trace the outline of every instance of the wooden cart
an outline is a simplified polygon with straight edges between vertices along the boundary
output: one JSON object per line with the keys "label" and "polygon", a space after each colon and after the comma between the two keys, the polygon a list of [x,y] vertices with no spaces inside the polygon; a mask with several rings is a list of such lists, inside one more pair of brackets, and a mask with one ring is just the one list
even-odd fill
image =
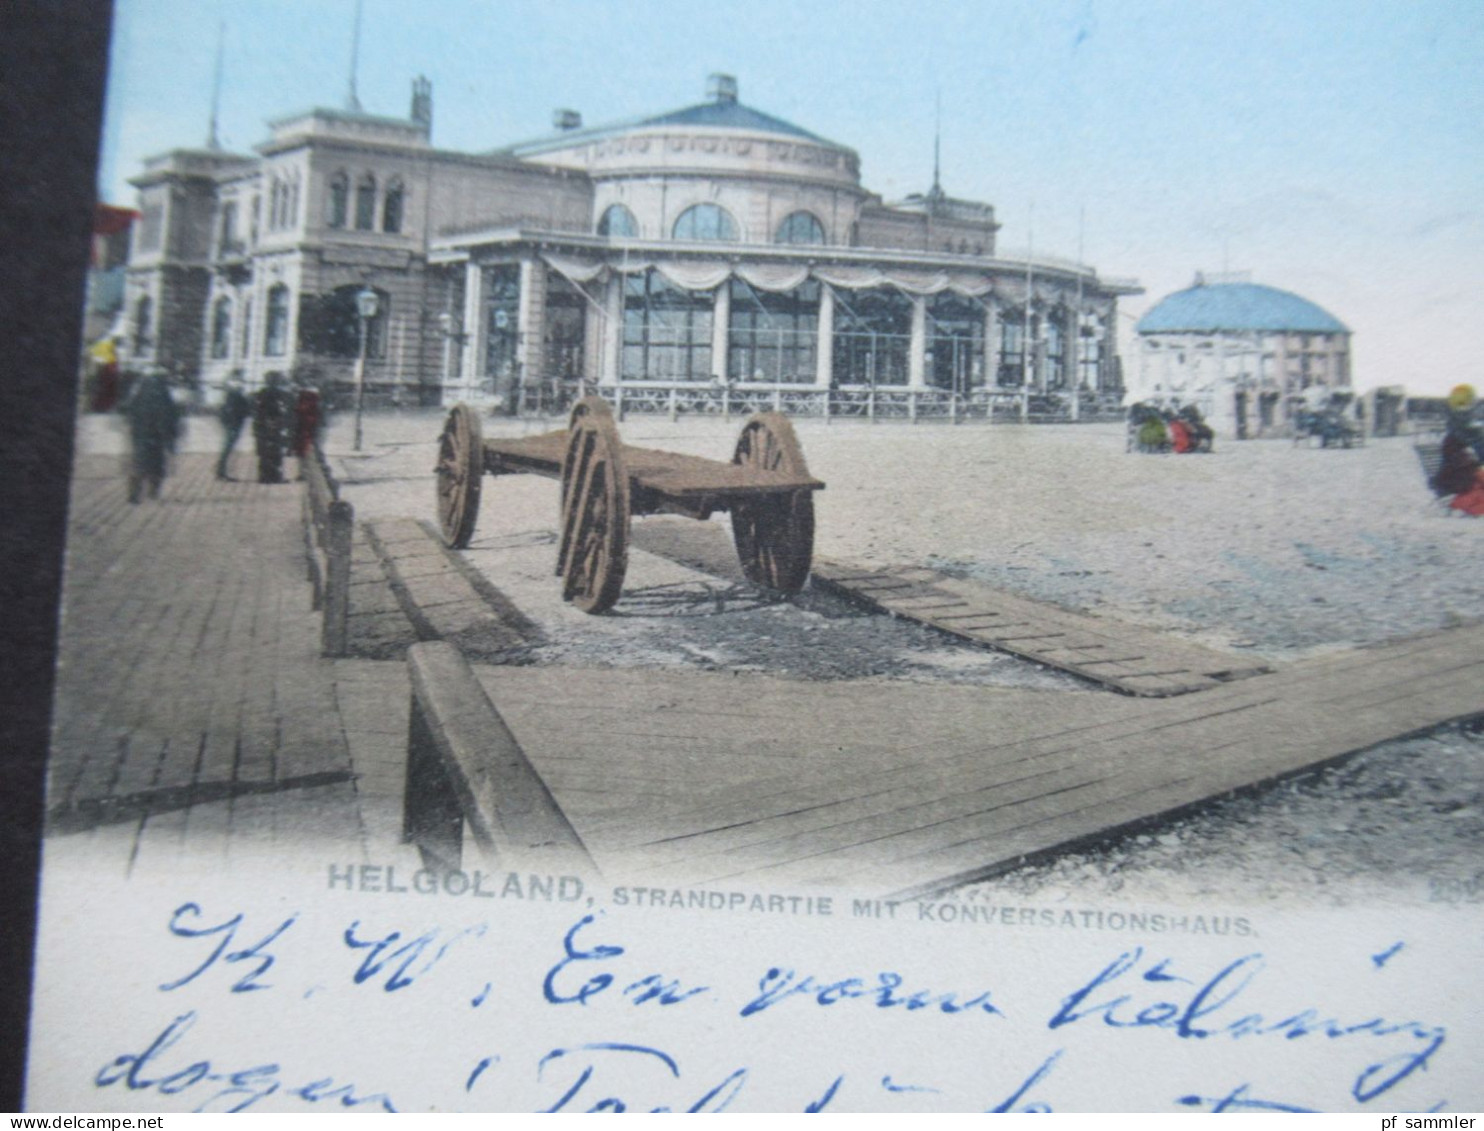
{"label": "wooden cart", "polygon": [[476,411],[461,404],[452,409],[442,431],[436,475],[438,513],[444,539],[453,548],[467,547],[475,529],[483,474],[534,474],[561,480],[561,537],[556,572],[563,580],[563,597],[588,613],[602,613],[620,597],[626,565],[630,516],[665,513],[705,520],[714,513],[730,512],[739,561],[749,581],[789,595],[800,591],[809,574],[814,533],[813,492],[826,486],[809,474],[791,422],[779,413],[753,415],[744,425],[730,462],[622,445],[610,408],[600,397],[586,397],[574,407],[567,430],[520,438],[484,440]]}

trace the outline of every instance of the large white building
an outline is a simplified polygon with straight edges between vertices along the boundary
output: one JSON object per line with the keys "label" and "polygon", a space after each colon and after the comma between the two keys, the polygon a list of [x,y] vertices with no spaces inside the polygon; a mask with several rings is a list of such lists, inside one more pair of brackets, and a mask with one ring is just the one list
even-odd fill
{"label": "large white building", "polygon": [[[211,400],[231,374],[256,384],[271,370],[307,372],[334,391],[349,389],[365,335],[365,381],[372,402],[550,404],[589,384],[635,408],[686,408],[718,395],[774,403],[793,411],[923,415],[1064,412],[1118,404],[1123,390],[1115,347],[1116,299],[1139,288],[1070,261],[999,256],[993,207],[948,197],[935,181],[930,191],[890,205],[861,185],[857,152],[742,104],[730,76],[712,76],[707,100],[675,112],[589,129],[574,111],[557,111],[552,135],[481,154],[433,148],[431,88],[419,79],[406,120],[324,108],[280,118],[251,157],[210,148],[174,150],[145,163],[127,285],[127,364],[160,364]],[[377,313],[362,327],[356,296],[375,293]]]}
{"label": "large white building", "polygon": [[1171,404],[1195,404],[1220,435],[1237,439],[1288,434],[1307,391],[1351,391],[1351,331],[1333,315],[1297,294],[1245,281],[1210,281],[1199,275],[1191,287],[1168,296],[1139,319],[1137,375],[1131,383],[1132,398]]}

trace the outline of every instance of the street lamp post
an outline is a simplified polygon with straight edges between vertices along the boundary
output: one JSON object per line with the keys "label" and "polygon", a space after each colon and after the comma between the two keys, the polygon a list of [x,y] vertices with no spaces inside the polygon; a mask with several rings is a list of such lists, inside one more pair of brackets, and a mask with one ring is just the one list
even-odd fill
{"label": "street lamp post", "polygon": [[365,286],[356,295],[356,307],[358,316],[359,342],[356,366],[356,384],[354,450],[359,452],[362,448],[363,426],[363,413],[365,389],[365,370],[368,348],[368,329],[370,321],[376,316],[379,308],[379,297],[371,287]]}

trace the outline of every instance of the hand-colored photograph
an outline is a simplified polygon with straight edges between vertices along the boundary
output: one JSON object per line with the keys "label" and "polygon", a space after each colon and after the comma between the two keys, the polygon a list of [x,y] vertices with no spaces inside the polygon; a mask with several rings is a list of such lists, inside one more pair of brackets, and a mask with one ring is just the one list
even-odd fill
{"label": "hand-colored photograph", "polygon": [[[1484,263],[1484,9],[1467,3],[744,3],[481,0],[116,0],[75,418],[27,1103],[30,1110],[1478,1111],[1484,838],[1484,393],[1473,309]],[[73,926],[92,907],[111,907],[108,948],[86,945]]]}

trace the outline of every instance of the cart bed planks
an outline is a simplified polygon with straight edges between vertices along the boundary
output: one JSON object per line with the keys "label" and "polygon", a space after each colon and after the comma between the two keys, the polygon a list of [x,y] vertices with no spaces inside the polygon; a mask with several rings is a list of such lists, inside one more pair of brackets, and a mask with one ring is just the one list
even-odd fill
{"label": "cart bed planks", "polygon": [[730,462],[623,445],[606,401],[588,396],[574,407],[567,430],[520,438],[484,441],[477,414],[465,404],[452,409],[440,438],[436,475],[438,514],[445,541],[451,548],[466,548],[474,534],[483,475],[533,474],[561,481],[561,541],[556,573],[563,579],[563,597],[585,612],[603,613],[619,599],[626,567],[629,526],[632,516],[669,513],[703,520],[718,512],[730,512],[737,551],[745,575],[757,585],[786,594],[798,593],[809,576],[814,532],[812,494],[826,485],[810,475],[789,419],[775,412],[756,415],[745,423]]}

